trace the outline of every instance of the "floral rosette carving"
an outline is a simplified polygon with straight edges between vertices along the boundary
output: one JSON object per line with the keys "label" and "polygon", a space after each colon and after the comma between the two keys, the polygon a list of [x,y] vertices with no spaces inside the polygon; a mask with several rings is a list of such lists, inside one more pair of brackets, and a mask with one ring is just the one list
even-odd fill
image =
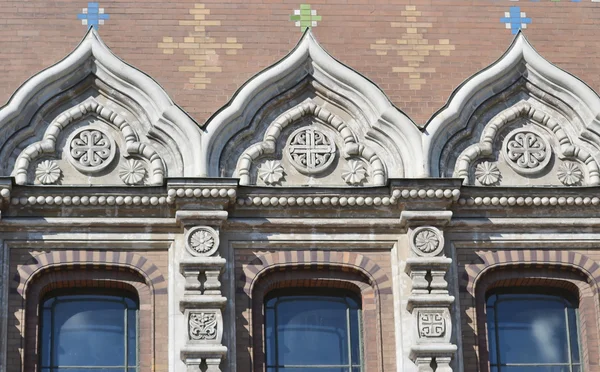
{"label": "floral rosette carving", "polygon": [[478,164],[475,169],[475,177],[482,185],[487,186],[493,185],[497,183],[500,179],[501,174],[496,164],[486,161],[485,161]]}
{"label": "floral rosette carving", "polygon": [[270,185],[274,185],[280,183],[284,176],[284,169],[279,160],[266,160],[261,166],[258,170],[258,176],[265,184]]}
{"label": "floral rosette carving", "polygon": [[442,233],[436,227],[418,227],[412,231],[411,240],[410,240],[413,251],[420,256],[436,256],[443,250],[444,242]]}
{"label": "floral rosette carving", "polygon": [[193,256],[209,256],[215,253],[219,245],[219,240],[217,232],[213,229],[209,227],[194,227],[187,232],[186,239],[186,248]]}
{"label": "floral rosette carving", "polygon": [[124,183],[130,185],[137,184],[141,182],[144,178],[146,174],[146,170],[142,162],[136,159],[129,159],[122,165],[119,172],[119,176]]}
{"label": "floral rosette carving", "polygon": [[361,161],[355,160],[349,160],[346,170],[342,173],[342,177],[345,182],[350,185],[359,185],[363,183],[366,179],[367,172],[363,165]]}
{"label": "floral rosette carving", "polygon": [[559,167],[557,171],[557,176],[560,182],[567,186],[575,186],[580,184],[583,180],[584,175],[582,169],[577,163],[569,161],[564,161]]}
{"label": "floral rosette carving", "polygon": [[35,173],[36,179],[42,184],[53,184],[57,182],[61,176],[62,171],[54,160],[46,160],[39,163],[36,168]]}

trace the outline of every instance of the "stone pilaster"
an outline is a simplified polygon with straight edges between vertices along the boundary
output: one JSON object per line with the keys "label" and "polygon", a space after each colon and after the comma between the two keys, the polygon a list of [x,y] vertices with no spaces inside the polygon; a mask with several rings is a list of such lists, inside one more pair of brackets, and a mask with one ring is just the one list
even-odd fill
{"label": "stone pilaster", "polygon": [[[179,271],[183,278],[183,294],[179,300],[179,309],[183,315],[185,324],[177,328],[184,331],[176,336],[186,338],[179,351],[181,359],[186,364],[186,372],[221,372],[220,366],[227,353],[227,347],[222,344],[224,326],[223,313],[228,299],[221,294],[221,287],[220,276],[227,261],[219,255],[219,240],[218,221],[212,221],[213,226],[208,226],[211,220],[201,221],[195,220],[193,212],[185,212],[178,215],[183,218],[185,230],[184,240],[185,250],[179,261]],[[199,212],[203,218],[209,217],[204,212]]]}
{"label": "stone pilaster", "polygon": [[457,349],[456,345],[451,342],[452,326],[451,306],[455,298],[448,293],[448,284],[445,277],[453,260],[444,255],[444,238],[442,228],[450,220],[452,213],[447,211],[406,211],[401,215],[408,225],[408,235],[411,254],[406,263],[406,272],[410,276],[412,283],[411,293],[407,303],[407,309],[412,313],[414,320],[415,341],[410,350],[410,357],[416,365],[419,372],[453,372],[450,363]]}

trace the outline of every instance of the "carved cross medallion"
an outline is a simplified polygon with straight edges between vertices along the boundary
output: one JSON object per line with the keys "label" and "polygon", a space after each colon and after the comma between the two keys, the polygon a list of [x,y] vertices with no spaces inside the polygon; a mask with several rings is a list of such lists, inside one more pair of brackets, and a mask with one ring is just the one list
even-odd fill
{"label": "carved cross medallion", "polygon": [[291,135],[287,150],[293,165],[300,171],[308,173],[315,173],[323,170],[333,162],[334,156],[336,149],[333,140],[324,133],[316,129],[305,127],[296,131]]}

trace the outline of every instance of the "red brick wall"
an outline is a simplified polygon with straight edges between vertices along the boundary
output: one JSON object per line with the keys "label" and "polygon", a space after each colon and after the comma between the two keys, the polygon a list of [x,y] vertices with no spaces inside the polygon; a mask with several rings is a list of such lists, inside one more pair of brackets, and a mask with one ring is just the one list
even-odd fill
{"label": "red brick wall", "polygon": [[[314,30],[318,39],[333,56],[370,78],[386,92],[394,103],[422,125],[448,98],[453,89],[465,79],[499,58],[514,37],[500,20],[511,6],[518,6],[532,21],[524,33],[543,56],[587,82],[593,89],[600,89],[600,69],[594,62],[600,55],[600,45],[595,31],[600,24],[600,3],[583,0],[579,2],[542,0],[538,2],[499,0],[319,0],[308,2],[322,19]],[[300,1],[268,0],[223,1],[219,0],[170,0],[167,7],[164,0],[103,0],[98,3],[110,17],[100,28],[100,34],[117,55],[156,78],[179,104],[201,123],[226,102],[238,87],[257,72],[278,60],[291,50],[302,33],[289,17],[300,5]],[[4,102],[28,77],[59,60],[75,47],[87,28],[76,17],[87,5],[87,1],[5,0],[0,2],[0,102]],[[406,58],[417,57],[418,66],[410,66]],[[419,40],[417,44],[398,44],[410,39]],[[172,42],[178,44],[176,49],[164,45]],[[190,60],[189,49],[199,58]],[[204,66],[196,66],[196,60],[205,62]],[[195,71],[194,67],[207,67]]]}

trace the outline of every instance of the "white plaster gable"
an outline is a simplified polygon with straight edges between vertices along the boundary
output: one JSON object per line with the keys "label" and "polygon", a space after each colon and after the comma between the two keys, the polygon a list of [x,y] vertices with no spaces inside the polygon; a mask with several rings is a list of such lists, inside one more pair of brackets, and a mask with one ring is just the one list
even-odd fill
{"label": "white plaster gable", "polygon": [[[155,184],[162,183],[162,177],[198,176],[198,159],[200,155],[200,128],[186,113],[173,102],[159,84],[149,76],[120,59],[104,44],[95,30],[91,28],[76,49],[61,61],[29,79],[14,94],[0,112],[0,174],[5,175],[15,175],[17,183],[41,183],[34,174],[42,162],[50,161],[62,168],[63,184]],[[86,132],[86,125],[90,130],[102,133],[96,140],[116,147],[111,150],[110,159],[101,159],[112,164],[97,172],[81,166],[79,174],[74,167],[69,167],[65,158],[70,150],[67,142],[74,131]],[[147,177],[137,183],[135,173],[140,174],[140,166]],[[40,167],[45,170],[51,164],[45,163]]]}
{"label": "white plaster gable", "polygon": [[[352,171],[364,166],[370,176],[366,184],[383,184],[388,177],[410,177],[415,175],[422,162],[420,132],[411,120],[394,106],[387,97],[376,85],[360,74],[336,60],[321,47],[308,29],[292,52],[275,64],[255,76],[243,85],[228,104],[213,116],[206,124],[202,141],[203,161],[201,167],[203,176],[240,176],[242,184],[254,184],[263,182],[256,176],[259,171],[277,173],[279,162],[285,163],[284,148],[293,131],[304,126],[323,132],[341,151],[332,170],[318,175],[303,175],[293,170],[294,174],[284,180],[283,185],[334,185],[359,184]],[[263,183],[274,185],[280,182],[270,179]]]}
{"label": "white plaster gable", "polygon": [[[574,76],[557,67],[545,59],[532,47],[523,34],[519,33],[507,51],[499,60],[467,80],[455,90],[445,106],[432,117],[427,126],[423,138],[427,176],[440,177],[462,177],[467,184],[487,186],[496,185],[518,186],[535,185],[598,185],[598,155],[600,147],[600,98],[591,88]],[[523,155],[520,143],[526,138],[534,149]],[[579,180],[570,179],[564,182],[564,175],[574,170]]]}

